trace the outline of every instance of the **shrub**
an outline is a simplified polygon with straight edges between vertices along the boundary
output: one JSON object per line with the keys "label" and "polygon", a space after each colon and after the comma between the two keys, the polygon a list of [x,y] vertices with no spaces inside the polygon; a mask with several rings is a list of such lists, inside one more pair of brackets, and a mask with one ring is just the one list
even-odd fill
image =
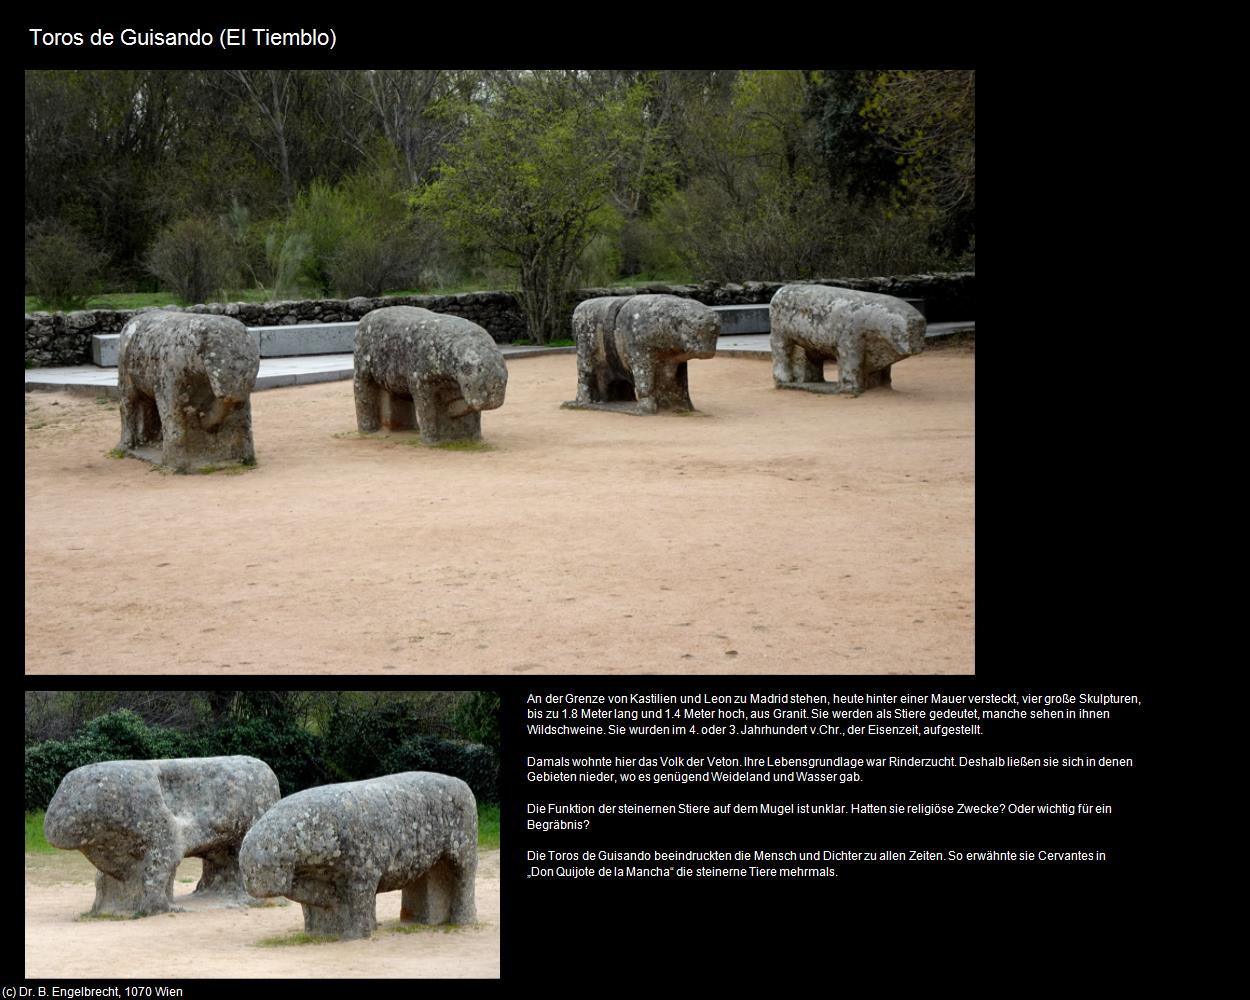
{"label": "shrub", "polygon": [[226,723],[200,737],[195,746],[197,755],[208,756],[241,754],[255,757],[265,762],[278,778],[283,796],[336,779],[328,775],[320,761],[323,753],[322,741],[295,722],[254,717]]}
{"label": "shrub", "polygon": [[97,717],[81,729],[80,737],[91,741],[108,755],[103,759],[154,759],[186,756],[190,751],[188,738],[177,730],[149,725],[136,713],[127,708]]}
{"label": "shrub", "polygon": [[93,741],[79,738],[66,741],[49,740],[26,748],[24,764],[24,789],[25,811],[45,810],[65,774],[78,767],[110,758],[109,754]]}
{"label": "shrub", "polygon": [[393,749],[407,739],[418,735],[422,726],[408,706],[399,702],[374,708],[336,706],[327,725],[325,736],[325,755],[331,771],[336,775],[332,780],[344,781],[359,780],[387,773],[382,762]]}
{"label": "shrub", "polygon": [[448,740],[430,736],[417,736],[405,740],[383,758],[379,774],[397,773],[407,771],[432,771],[460,778],[470,786],[479,802],[499,802],[499,762],[497,754],[485,746]]}
{"label": "shrub", "polygon": [[100,716],[90,722],[72,739],[63,741],[49,740],[27,747],[25,751],[25,809],[31,811],[45,808],[65,775],[75,768],[100,761],[124,759],[155,759],[193,755],[197,753],[194,742],[178,731],[162,727],[150,727],[133,711],[121,710]]}
{"label": "shrub", "polygon": [[55,221],[48,221],[31,227],[28,232],[25,255],[25,283],[28,292],[36,297],[40,306],[44,308],[68,310],[82,308],[89,298],[100,291],[102,275],[108,261],[108,255],[93,248],[82,233],[67,224]]}
{"label": "shrub", "polygon": [[238,279],[234,247],[230,237],[218,223],[202,218],[188,218],[176,222],[160,234],[148,254],[147,268],[159,278],[167,289],[173,291],[187,303],[207,302]]}
{"label": "shrub", "polygon": [[381,227],[363,226],[346,233],[327,263],[327,275],[330,287],[341,297],[364,296],[380,296],[387,290],[404,287],[415,282],[420,274],[421,252],[416,234],[412,230],[398,229],[387,232]]}
{"label": "shrub", "polygon": [[474,691],[461,704],[456,712],[455,721],[458,732],[466,739],[472,742],[482,744],[498,754],[500,745],[500,695],[496,692]]}

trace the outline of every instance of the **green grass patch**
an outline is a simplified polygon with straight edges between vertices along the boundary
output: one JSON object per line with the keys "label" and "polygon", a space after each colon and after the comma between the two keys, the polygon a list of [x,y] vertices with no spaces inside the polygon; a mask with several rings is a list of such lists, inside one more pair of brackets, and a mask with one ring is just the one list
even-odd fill
{"label": "green grass patch", "polygon": [[44,835],[44,811],[25,813],[25,853],[46,854],[55,854],[59,850],[47,842]]}
{"label": "green grass patch", "polygon": [[126,452],[122,449],[116,447],[105,453],[105,456],[114,459],[122,459],[126,457]]}
{"label": "green grass patch", "polygon": [[132,915],[108,914],[93,914],[89,911],[85,911],[79,915],[76,919],[81,922],[92,921],[123,921],[136,920],[142,917],[138,914]]}
{"label": "green grass patch", "polygon": [[500,808],[498,804],[491,804],[483,803],[478,805],[478,818],[479,848],[486,849],[498,849],[500,845]]}
{"label": "green grass patch", "polygon": [[261,947],[280,947],[330,943],[339,940],[333,936],[312,934],[300,931],[264,938],[256,943]]}

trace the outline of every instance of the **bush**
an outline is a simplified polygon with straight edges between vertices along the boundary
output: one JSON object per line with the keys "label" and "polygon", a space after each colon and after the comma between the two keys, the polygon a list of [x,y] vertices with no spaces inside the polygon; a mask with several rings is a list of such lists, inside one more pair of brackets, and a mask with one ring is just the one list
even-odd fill
{"label": "bush", "polygon": [[75,768],[100,761],[126,759],[137,760],[187,756],[197,754],[193,741],[178,731],[162,727],[149,727],[135,712],[126,709],[99,716],[83,727],[77,736],[67,741],[49,740],[27,747],[25,753],[25,809],[31,811],[45,808],[65,775]]}
{"label": "bush", "polygon": [[417,736],[406,740],[384,757],[378,774],[396,773],[408,771],[431,771],[459,778],[469,785],[478,801],[497,803],[499,799],[499,762],[497,754],[485,746],[454,741],[428,736]]}
{"label": "bush", "polygon": [[24,772],[24,797],[25,811],[45,810],[63,778],[69,771],[82,766],[111,758],[108,752],[93,741],[81,738],[65,741],[45,741],[25,749]]}
{"label": "bush", "polygon": [[394,703],[374,708],[336,706],[327,725],[325,735],[325,752],[327,763],[336,781],[360,780],[388,773],[382,762],[394,748],[411,737],[419,735],[422,725],[408,706],[402,703]]}
{"label": "bush", "polygon": [[93,248],[82,233],[67,224],[50,221],[31,227],[28,232],[25,255],[25,282],[27,291],[35,297],[42,308],[69,310],[83,308],[89,298],[101,291],[101,278],[108,261],[108,255]]}
{"label": "bush", "polygon": [[218,223],[204,218],[188,218],[175,223],[160,234],[147,256],[147,268],[159,278],[166,289],[175,292],[187,304],[207,302],[228,286],[237,283],[237,269],[234,245],[230,237]]}
{"label": "bush", "polygon": [[157,726],[148,726],[138,714],[127,708],[97,717],[85,725],[80,732],[80,738],[91,741],[107,753],[106,759],[154,759],[186,756],[190,751],[190,742],[184,734],[176,730]]}
{"label": "bush", "polygon": [[500,746],[500,697],[497,692],[477,691],[471,693],[461,704],[456,712],[455,721],[458,732],[469,741],[482,744],[498,754]]}
{"label": "bush", "polygon": [[341,297],[365,296],[376,297],[391,289],[402,288],[419,280],[422,252],[415,231],[400,229],[389,231],[377,227],[363,226],[347,233],[327,262],[327,275],[330,287]]}
{"label": "bush", "polygon": [[321,740],[294,722],[254,717],[226,723],[200,737],[195,746],[195,755],[210,756],[243,754],[255,757],[265,762],[278,778],[282,795],[286,796],[303,789],[338,779],[329,775],[321,763],[323,749]]}

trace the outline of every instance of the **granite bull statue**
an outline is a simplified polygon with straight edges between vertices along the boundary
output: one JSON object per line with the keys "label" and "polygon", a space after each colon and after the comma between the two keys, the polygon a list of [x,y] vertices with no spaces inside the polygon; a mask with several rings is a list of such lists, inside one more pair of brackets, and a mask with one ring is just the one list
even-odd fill
{"label": "granite bull statue", "polygon": [[368,780],[310,788],[281,800],[254,825],[242,845],[240,859],[246,891],[258,897],[285,896],[302,904],[306,932],[345,938],[367,938],[376,927],[376,893],[401,890],[401,920],[419,923],[468,923],[476,920],[477,814],[474,794],[462,780],[430,772],[407,772]]}
{"label": "granite bull statue", "polygon": [[[770,302],[770,339],[775,387],[857,396],[866,389],[891,385],[891,364],[923,351],[926,323],[923,315],[912,305],[896,297],[838,287],[795,284],[781,287]],[[822,368],[826,360],[834,360],[838,367],[838,382],[826,384]]]}
{"label": "granite bull statue", "polygon": [[652,415],[660,410],[693,411],[688,386],[687,361],[714,357],[720,329],[720,318],[715,311],[694,300],[667,295],[646,294],[627,297],[604,297],[585,300],[576,307],[571,322],[577,345],[578,385],[577,398],[564,404],[568,408],[614,410]]}
{"label": "granite bull statue", "polygon": [[92,914],[139,916],[172,910],[174,873],[184,856],[203,859],[202,875],[194,893],[219,897],[224,903],[246,903],[238,859],[239,846],[254,822],[280,798],[279,782],[266,763],[248,756],[100,762],[69,771],[46,809],[44,828],[48,842],[61,849],[81,851],[98,870]]}
{"label": "granite bull statue", "polygon": [[140,314],[125,324],[119,339],[118,374],[121,403],[121,451],[182,472],[206,464],[255,462],[250,400],[259,368],[259,348],[240,321],[223,316],[153,311]]}
{"label": "granite bull statue", "polygon": [[418,307],[397,306],[374,310],[363,317],[356,330],[354,387],[358,430],[371,433],[384,426],[391,430],[418,427],[423,443],[480,439],[481,412],[503,406],[508,376],[502,353],[486,330],[462,317],[440,314]]}

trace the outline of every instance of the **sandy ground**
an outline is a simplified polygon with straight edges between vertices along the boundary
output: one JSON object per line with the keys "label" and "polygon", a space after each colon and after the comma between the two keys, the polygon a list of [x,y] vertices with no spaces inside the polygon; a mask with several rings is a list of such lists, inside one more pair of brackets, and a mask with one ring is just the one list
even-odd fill
{"label": "sandy ground", "polygon": [[412,434],[358,437],[350,381],[263,391],[252,396],[258,467],[241,473],[171,476],[138,460],[107,457],[120,435],[116,403],[57,393],[26,394],[26,668],[28,673],[330,673],[392,671],[422,673],[967,673],[973,671],[973,352],[965,347],[928,352],[894,367],[895,388],[850,399],[774,389],[766,360],[724,358],[690,363],[691,393],[700,414],[644,417],[558,408],[575,393],[575,358],[570,354],[513,361],[505,406],[482,417],[486,451],[451,451],[421,447]]}
{"label": "sandy ground", "polygon": [[188,859],[178,868],[175,905],[191,907],[186,911],[132,920],[79,919],[93,905],[95,868],[78,852],[25,856],[25,973],[27,977],[280,978],[372,977],[377,978],[494,978],[500,975],[500,891],[499,850],[480,851],[476,895],[478,925],[447,930],[432,928],[406,933],[397,932],[401,892],[390,892],[377,896],[378,931],[368,940],[273,946],[260,945],[261,940],[303,931],[302,909],[286,900],[252,908],[201,908],[179,896],[192,891],[201,871],[199,859]]}

